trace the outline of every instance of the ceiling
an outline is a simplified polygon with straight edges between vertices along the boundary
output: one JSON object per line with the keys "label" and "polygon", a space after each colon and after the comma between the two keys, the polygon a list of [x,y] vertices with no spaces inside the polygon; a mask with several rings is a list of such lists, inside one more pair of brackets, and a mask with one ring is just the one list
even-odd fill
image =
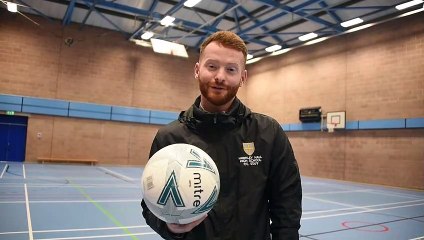
{"label": "ceiling", "polygon": [[[239,34],[247,44],[249,53],[255,57],[268,55],[264,48],[277,44],[281,45],[283,49],[295,47],[305,44],[297,38],[311,32],[318,34],[317,38],[334,36],[345,33],[349,28],[342,27],[339,23],[359,17],[365,21],[361,25],[383,21],[394,18],[408,11],[423,8],[423,3],[400,11],[394,7],[409,0],[285,0],[281,1],[267,0],[204,0],[191,8],[184,6],[185,1],[163,0],[9,0],[19,4],[18,11],[31,19],[30,13],[40,15],[46,18],[59,20],[64,27],[72,23],[80,24],[82,29],[87,25],[120,31],[127,40],[140,39],[141,34],[147,31],[153,32],[157,38],[182,44],[189,48],[198,49],[205,37],[218,30],[230,30]],[[175,17],[174,25],[166,27],[160,24],[160,20],[167,15]],[[6,4],[0,4],[3,8]]]}

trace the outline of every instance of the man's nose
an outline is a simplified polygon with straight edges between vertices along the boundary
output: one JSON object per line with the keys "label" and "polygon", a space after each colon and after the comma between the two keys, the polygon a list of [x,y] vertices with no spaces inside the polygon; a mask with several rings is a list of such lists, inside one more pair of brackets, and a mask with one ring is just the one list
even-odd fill
{"label": "man's nose", "polygon": [[215,80],[218,83],[223,83],[225,80],[225,71],[223,69],[219,69],[216,74],[215,77],[214,81]]}

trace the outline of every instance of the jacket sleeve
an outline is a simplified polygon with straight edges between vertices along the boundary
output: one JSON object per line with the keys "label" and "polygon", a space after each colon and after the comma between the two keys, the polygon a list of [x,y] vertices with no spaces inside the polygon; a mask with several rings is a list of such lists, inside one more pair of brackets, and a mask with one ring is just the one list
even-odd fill
{"label": "jacket sleeve", "polygon": [[[173,234],[173,233],[169,232],[165,222],[156,217],[148,208],[143,199],[141,202],[142,212],[143,217],[144,217],[147,224],[164,239],[168,240],[179,239],[184,239],[183,236]],[[149,158],[161,148],[158,143],[157,139],[155,138],[152,144],[150,152]]]}
{"label": "jacket sleeve", "polygon": [[300,221],[302,213],[302,195],[301,180],[298,166],[290,142],[282,129],[278,124],[274,124],[275,131],[276,135],[275,135],[269,179],[268,193],[269,199],[269,205],[271,221],[271,232],[273,240],[299,240],[299,235]]}

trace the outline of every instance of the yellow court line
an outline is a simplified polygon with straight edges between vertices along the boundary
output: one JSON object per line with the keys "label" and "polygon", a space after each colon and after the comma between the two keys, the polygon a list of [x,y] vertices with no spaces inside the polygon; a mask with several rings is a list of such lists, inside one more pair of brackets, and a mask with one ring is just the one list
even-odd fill
{"label": "yellow court line", "polygon": [[108,211],[104,208],[97,202],[90,197],[84,190],[82,187],[77,184],[76,184],[71,181],[69,181],[72,186],[74,187],[87,199],[99,210],[111,220],[114,224],[120,228],[128,235],[134,240],[140,240],[132,233],[118,220]]}

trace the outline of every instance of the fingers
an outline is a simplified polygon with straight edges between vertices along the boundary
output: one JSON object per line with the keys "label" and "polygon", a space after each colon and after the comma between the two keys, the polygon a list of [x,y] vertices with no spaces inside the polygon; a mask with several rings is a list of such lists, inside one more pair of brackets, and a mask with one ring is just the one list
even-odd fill
{"label": "fingers", "polygon": [[205,216],[200,219],[193,222],[187,224],[183,224],[167,223],[168,230],[174,233],[182,233],[189,232],[203,221],[207,216],[206,214]]}

